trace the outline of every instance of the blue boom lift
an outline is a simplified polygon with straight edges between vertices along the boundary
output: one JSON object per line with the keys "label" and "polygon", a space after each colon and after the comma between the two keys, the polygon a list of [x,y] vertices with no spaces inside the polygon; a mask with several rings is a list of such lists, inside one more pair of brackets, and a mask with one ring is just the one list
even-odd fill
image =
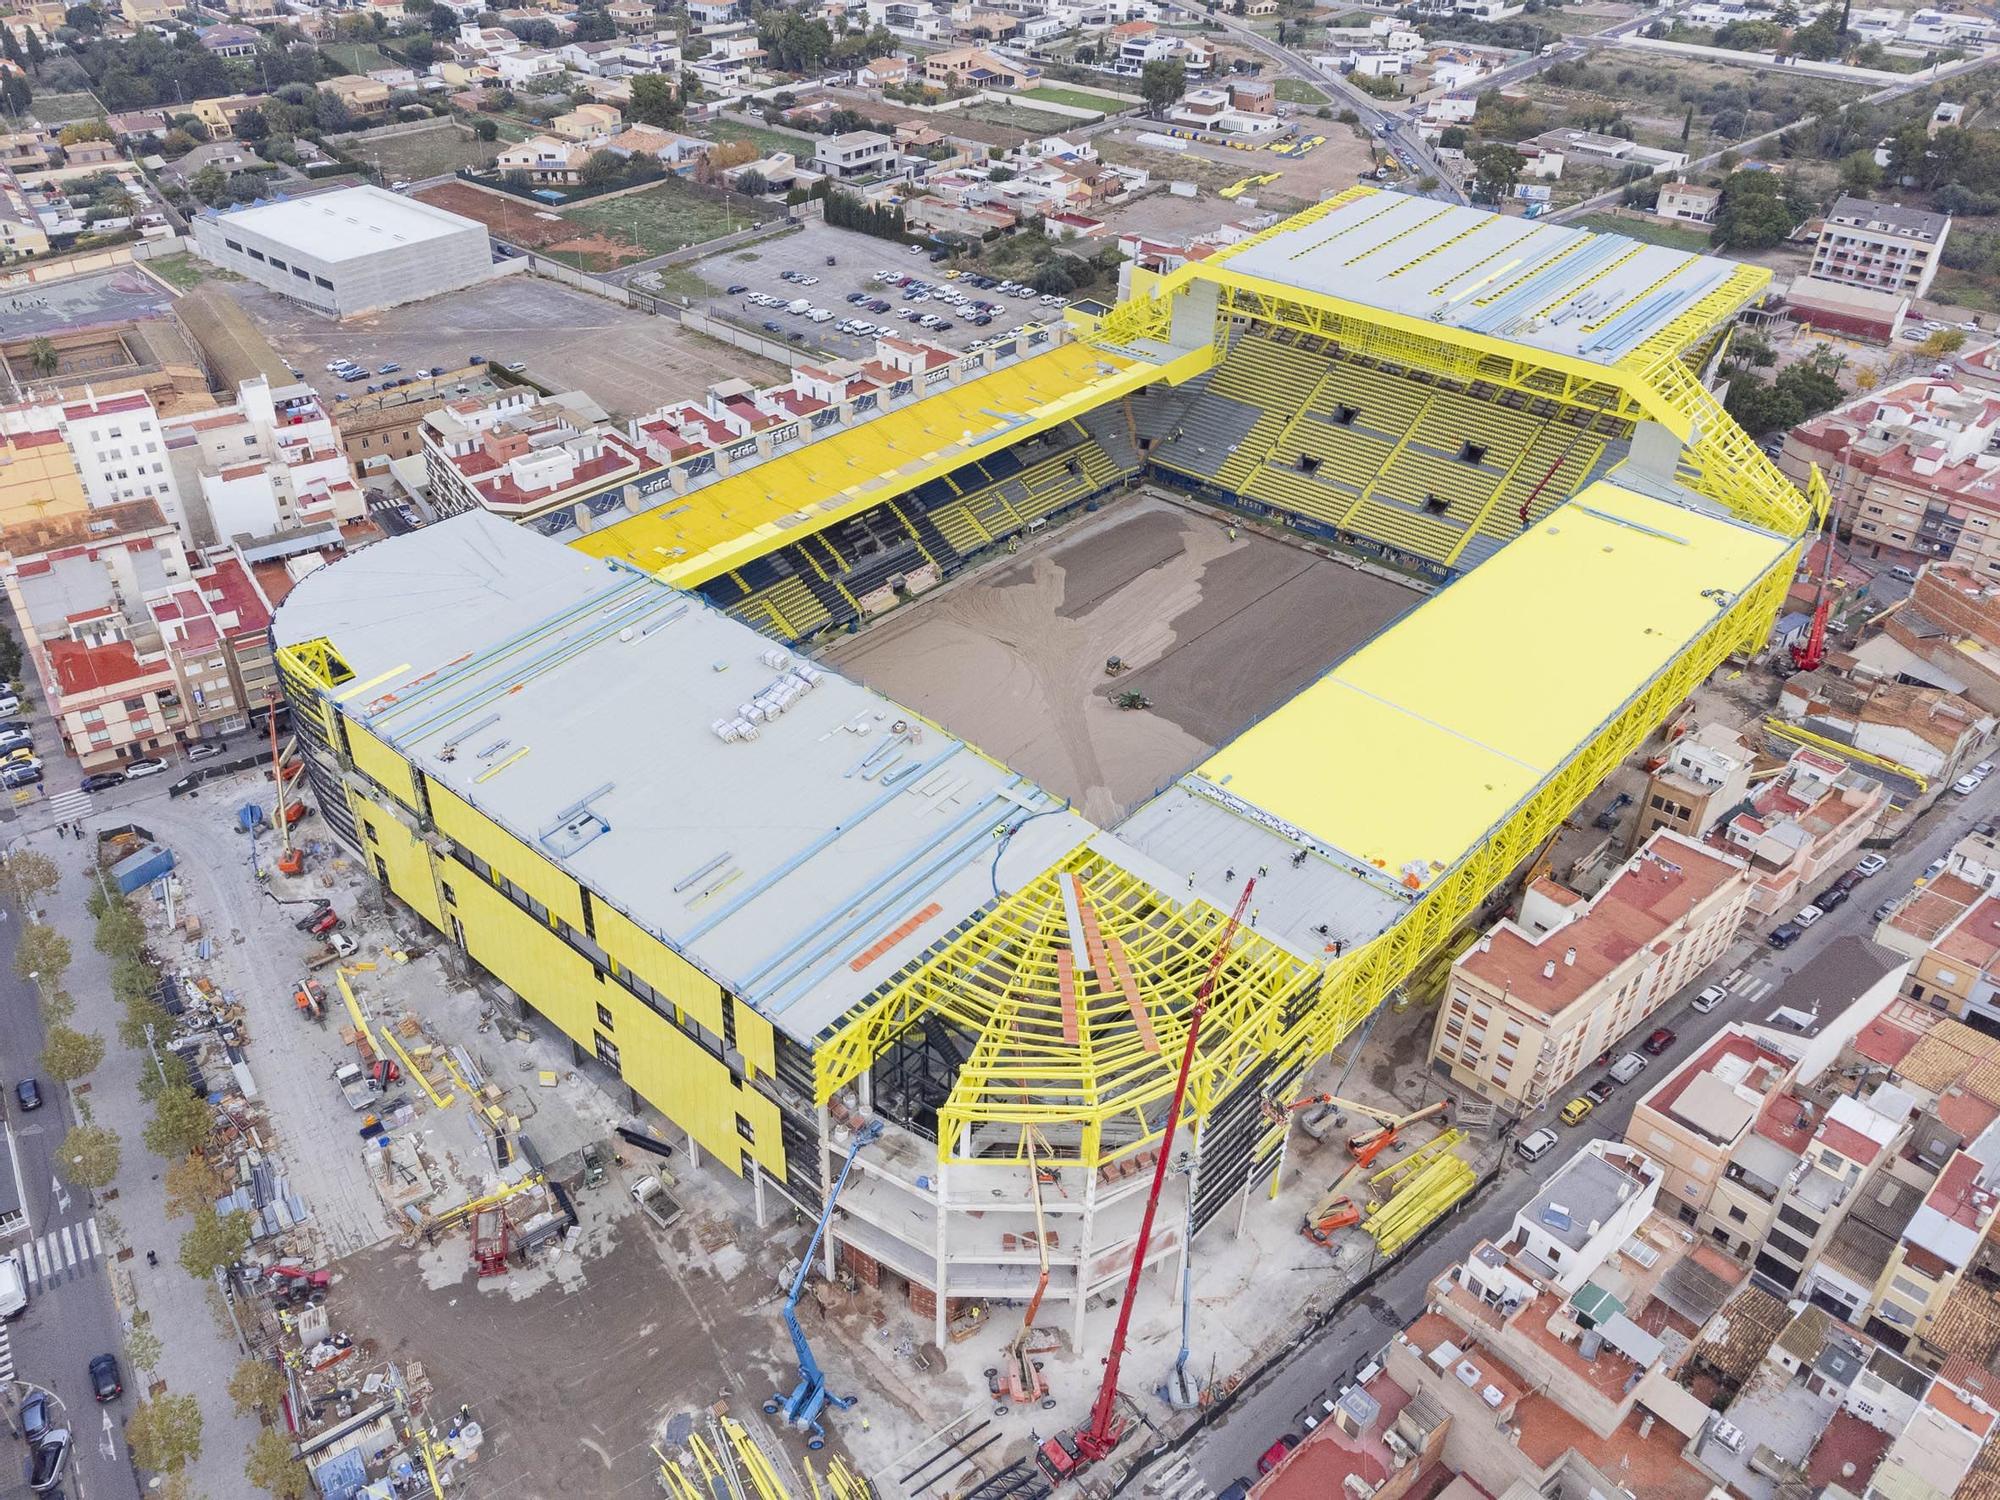
{"label": "blue boom lift", "polygon": [[820,1245],[850,1171],[859,1152],[883,1133],[880,1121],[870,1121],[856,1132],[784,1303],[783,1316],[796,1351],[800,1380],[789,1394],[778,1393],[767,1399],[763,1409],[767,1415],[782,1415],[787,1424],[807,1435],[807,1447],[816,1450],[824,1447],[825,1433],[820,1418],[828,1404],[843,1410],[853,1406],[856,1397],[832,1395],[826,1388],[826,1378],[800,1325],[796,1310]]}

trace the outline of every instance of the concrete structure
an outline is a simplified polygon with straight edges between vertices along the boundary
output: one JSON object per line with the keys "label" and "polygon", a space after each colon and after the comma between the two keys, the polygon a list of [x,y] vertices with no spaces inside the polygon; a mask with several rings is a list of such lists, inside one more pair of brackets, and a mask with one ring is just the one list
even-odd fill
{"label": "concrete structure", "polygon": [[1910,309],[1910,293],[1882,291],[1846,282],[1796,277],[1785,295],[1785,311],[1800,325],[1885,344],[1902,334]]}
{"label": "concrete structure", "polygon": [[154,500],[168,520],[178,528],[184,527],[181,501],[158,414],[144,390],[100,397],[90,396],[51,409],[71,450],[92,506],[106,506],[134,500]]}
{"label": "concrete structure", "polygon": [[822,174],[837,180],[847,180],[866,176],[890,168],[898,158],[892,137],[873,131],[859,130],[821,139],[815,146],[814,166]]}
{"label": "concrete structure", "polygon": [[1879,1085],[1864,1098],[1839,1094],[1799,1148],[1801,1166],[1781,1184],[1775,1211],[1753,1261],[1756,1271],[1788,1294],[1798,1289],[1853,1203],[1870,1189],[1875,1177],[1895,1156],[1895,1146],[1907,1130],[1916,1107],[1910,1096],[1892,1085]]}
{"label": "concrete structure", "polygon": [[[771,392],[726,385],[632,425],[626,440],[657,472],[515,527],[481,509],[362,550],[298,583],[273,627],[295,721],[327,823],[414,912],[687,1135],[694,1151],[812,1213],[847,1125],[864,1114],[885,1131],[859,1160],[833,1235],[858,1282],[906,1297],[943,1349],[955,1301],[1019,1295],[1034,1204],[1020,1131],[1032,1122],[1073,1194],[1057,1206],[1049,1302],[1080,1349],[1102,1321],[1086,1309],[1118,1280],[1158,1133],[1130,1105],[1172,1086],[1174,1035],[1249,872],[1265,868],[1192,1062],[1197,1121],[1153,1250],[1170,1261],[1195,1231],[1256,1205],[1282,1150],[1256,1101],[1302,1089],[1305,1065],[1339,1043],[1727,656],[1765,638],[1814,510],[1742,445],[1679,355],[1712,341],[1761,283],[1761,272],[1555,227],[1522,268],[1536,307],[1628,309],[1611,318],[1518,321],[1509,306],[1409,317],[1425,288],[1477,278],[1493,216],[1352,189],[1159,281],[1071,337],[1034,331],[973,356],[886,338],[867,360],[803,365]],[[1248,470],[1317,394],[1362,382],[1353,435],[1395,427],[1400,378],[1328,344],[1262,338],[1284,305],[1310,328],[1395,328],[1396,359],[1450,367],[1477,349],[1588,381],[1601,399],[1534,417],[1458,392],[1439,420],[1523,458],[1541,427],[1589,455],[1548,483],[1550,525],[1508,523],[1507,542],[1466,555],[1383,504],[1381,532],[1459,576],[1110,830],[928,721],[787,649],[951,575],[967,557],[1116,488],[1191,427]],[[1636,438],[1630,485],[1595,476],[1605,443],[1577,444],[1578,423],[1639,421],[1680,412]],[[1650,864],[1635,878],[1678,893],[1725,857],[1676,844],[1680,874]],[[1631,1415],[1622,1365],[1612,1387],[1580,1374],[1591,1421]],[[1517,674],[1528,660],[1564,688],[1523,717]],[[1233,437],[1193,404],[1259,401]],[[1622,1358],[1643,1378],[1662,1352],[1620,1332]],[[1230,469],[1210,489],[1240,496],[1256,476]]]}
{"label": "concrete structure", "polygon": [[84,510],[90,504],[89,493],[55,415],[46,407],[28,405],[0,408],[0,528],[44,517],[53,517]]}
{"label": "concrete structure", "polygon": [[1741,861],[1669,831],[1659,831],[1596,896],[1588,900],[1544,877],[1523,895],[1519,919],[1503,919],[1453,965],[1446,1001],[1439,1008],[1430,1057],[1445,1066],[1454,1084],[1491,1099],[1509,1113],[1524,1114],[1560,1097],[1596,1055],[1642,1027],[1647,1017],[1727,949],[1746,910],[1751,888]]}
{"label": "concrete structure", "polygon": [[340,430],[311,387],[302,383],[275,388],[260,377],[243,382],[232,405],[168,425],[177,465],[187,469],[184,487],[188,509],[194,509],[198,493],[201,516],[188,518],[199,533],[222,541],[326,524],[352,523],[365,515],[364,496],[348,471]]}
{"label": "concrete structure", "polygon": [[246,566],[234,556],[207,567],[194,565],[156,503],[139,500],[4,529],[0,545],[10,559],[4,579],[24,647],[69,753],[88,771],[245,728],[249,695],[273,686],[269,606]]}
{"label": "concrete structure", "polygon": [[1712,223],[1720,203],[1721,189],[1709,185],[1677,181],[1661,187],[1654,212],[1664,217],[1695,223]]}
{"label": "concrete structure", "polygon": [[2000,437],[2000,400],[1993,392],[1945,378],[1920,377],[1877,390],[1800,425],[1786,439],[1780,465],[1793,474],[1816,462],[1830,473],[1835,514],[1861,555],[1911,567],[1934,561],[1954,562],[1981,578],[2000,577],[2000,476],[1991,450]]}
{"label": "concrete structure", "polygon": [[1798,1161],[1796,1121],[1802,1106],[1789,1090],[1797,1071],[1797,1058],[1743,1024],[1731,1022],[1641,1099],[1625,1129],[1625,1141],[1643,1151],[1661,1169],[1660,1206],[1740,1258],[1747,1258],[1770,1225],[1780,1188]]}
{"label": "concrete structure", "polygon": [[207,260],[341,319],[418,300],[476,284],[494,274],[488,233],[482,225],[416,200],[367,185],[220,213],[210,210],[193,221],[196,249]]}
{"label": "concrete structure", "polygon": [[[1946,785],[1983,758],[1993,743],[1996,719],[1968,700],[1953,693],[1884,680],[1849,682],[1822,671],[1796,674],[1788,679],[1779,697],[1779,715],[1815,733],[1905,767],[1933,785]],[[1854,796],[1866,796],[1865,788],[1855,785]]]}
{"label": "concrete structure", "polygon": [[338,430],[354,479],[386,485],[388,466],[396,460],[423,454],[426,417],[454,399],[488,399],[501,391],[480,367],[467,367],[407,386],[346,402],[338,408]]}
{"label": "concrete structure", "polygon": [[515,387],[483,396],[471,394],[444,403],[424,416],[421,437],[432,506],[443,516],[479,509],[511,521],[530,522],[580,508],[584,515],[601,506],[620,506],[628,483],[644,493],[663,484],[662,465],[626,433],[603,422],[602,415],[580,392],[543,401],[530,389]]}
{"label": "concrete structure", "polygon": [[1652,1212],[1663,1180],[1659,1166],[1642,1153],[1592,1139],[1563,1165],[1515,1215],[1509,1241],[1509,1253],[1521,1259],[1538,1278],[1572,1296],[1598,1273],[1610,1256],[1631,1239]]}
{"label": "concrete structure", "polygon": [[48,235],[12,168],[0,166],[0,261],[45,255],[50,247]]}
{"label": "concrete structure", "polygon": [[1752,883],[1749,909],[1766,916],[1790,912],[1810,899],[1820,883],[1842,872],[1874,829],[1889,796],[1881,783],[1827,752],[1801,747],[1780,775],[1755,787],[1746,806],[1711,831],[1708,842],[1747,863]]}
{"label": "concrete structure", "polygon": [[1813,254],[1809,275],[1814,279],[1841,282],[1899,296],[1925,297],[1934,279],[1951,226],[1951,217],[1843,195],[1828,212]]}
{"label": "concrete structure", "polygon": [[1756,752],[1738,731],[1721,723],[1707,723],[1672,741],[1663,764],[1651,774],[1635,827],[1635,847],[1663,828],[1697,840],[1705,837],[1722,813],[1735,809],[1749,793]]}

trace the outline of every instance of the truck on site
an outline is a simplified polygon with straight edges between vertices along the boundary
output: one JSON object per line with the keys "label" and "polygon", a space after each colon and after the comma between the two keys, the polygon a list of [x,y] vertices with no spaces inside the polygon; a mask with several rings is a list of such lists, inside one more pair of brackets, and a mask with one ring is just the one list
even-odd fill
{"label": "truck on site", "polygon": [[631,1189],[632,1200],[657,1228],[666,1229],[679,1212],[679,1206],[668,1194],[665,1186],[656,1174],[648,1174],[639,1180]]}
{"label": "truck on site", "polygon": [[350,1062],[339,1065],[334,1071],[333,1076],[350,1108],[358,1112],[369,1108],[379,1096],[379,1090],[364,1068],[358,1063]]}
{"label": "truck on site", "polygon": [[298,981],[295,987],[294,1000],[295,1006],[302,1018],[309,1019],[324,1027],[326,1016],[324,991],[318,981],[309,976]]}

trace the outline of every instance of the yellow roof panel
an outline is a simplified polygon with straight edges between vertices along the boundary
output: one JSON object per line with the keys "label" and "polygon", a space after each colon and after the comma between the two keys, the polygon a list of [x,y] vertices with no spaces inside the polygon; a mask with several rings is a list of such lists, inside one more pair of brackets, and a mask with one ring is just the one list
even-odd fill
{"label": "yellow roof panel", "polygon": [[[787,543],[949,472],[991,447],[1001,447],[1076,417],[1168,372],[1186,379],[1176,366],[1159,367],[1078,343],[1068,343],[923,398],[682,495],[663,494],[656,508],[580,538],[571,544],[586,555],[617,558],[684,587],[692,587]],[[1196,352],[1203,365],[1214,357],[1211,345]]]}
{"label": "yellow roof panel", "polygon": [[1716,619],[1723,606],[1789,553],[1791,541],[1601,481],[1410,614],[1207,761],[1194,773],[1398,878],[1413,864],[1447,869]]}

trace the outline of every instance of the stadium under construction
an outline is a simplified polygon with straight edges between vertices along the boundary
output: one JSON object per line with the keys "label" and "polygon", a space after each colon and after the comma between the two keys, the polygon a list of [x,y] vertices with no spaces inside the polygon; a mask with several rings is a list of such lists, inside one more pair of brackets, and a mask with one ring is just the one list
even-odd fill
{"label": "stadium under construction", "polygon": [[[829,372],[800,370],[797,401],[729,451],[690,456],[652,493],[527,529],[475,512],[375,546],[304,579],[277,612],[279,658],[323,807],[393,893],[729,1170],[816,1216],[864,1118],[885,1128],[856,1158],[832,1231],[872,1282],[905,1283],[944,1336],[961,1299],[1027,1297],[1041,1271],[1079,1349],[1091,1296],[1116,1293],[1130,1258],[1194,997],[1248,878],[1259,879],[1202,1025],[1154,1261],[1263,1196],[1286,1149],[1278,1103],[1395,988],[1461,936],[1478,907],[1724,658],[1762,645],[1826,494],[1794,490],[1722,411],[1702,381],[1767,272],[1623,239],[1358,188],[1170,275],[1145,278],[1109,313],[975,356],[941,357],[883,395],[851,396]],[[1432,595],[1109,828],[925,717],[816,663],[804,643],[911,597],[1142,476],[1426,580]]]}

